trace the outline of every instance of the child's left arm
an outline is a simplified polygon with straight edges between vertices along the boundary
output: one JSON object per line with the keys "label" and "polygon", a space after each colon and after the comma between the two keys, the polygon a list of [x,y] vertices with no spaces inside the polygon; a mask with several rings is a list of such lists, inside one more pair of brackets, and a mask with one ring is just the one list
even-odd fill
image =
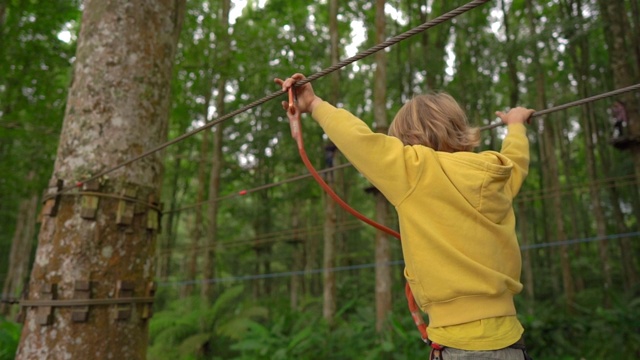
{"label": "child's left arm", "polygon": [[501,153],[513,161],[514,165],[510,182],[513,196],[515,197],[528,173],[529,163],[529,143],[526,134],[526,130],[525,123],[530,123],[531,117],[534,114],[535,110],[522,107],[516,107],[505,113],[497,111],[496,114],[508,127],[508,132],[503,142],[502,146]]}

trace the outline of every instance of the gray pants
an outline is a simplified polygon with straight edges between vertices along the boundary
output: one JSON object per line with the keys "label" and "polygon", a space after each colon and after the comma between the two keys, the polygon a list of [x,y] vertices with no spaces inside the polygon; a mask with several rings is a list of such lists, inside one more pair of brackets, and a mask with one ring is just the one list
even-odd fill
{"label": "gray pants", "polygon": [[432,360],[529,360],[531,359],[526,352],[526,350],[513,348],[506,348],[497,350],[485,351],[471,351],[445,347],[443,350],[432,350],[430,358]]}

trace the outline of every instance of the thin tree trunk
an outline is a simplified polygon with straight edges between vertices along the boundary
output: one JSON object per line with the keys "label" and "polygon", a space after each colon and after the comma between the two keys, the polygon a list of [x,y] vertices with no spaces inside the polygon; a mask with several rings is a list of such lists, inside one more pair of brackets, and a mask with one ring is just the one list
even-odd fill
{"label": "thin tree trunk", "polygon": [[[596,147],[593,140],[597,133],[594,123],[594,116],[591,104],[586,104],[582,109],[582,125],[585,135],[584,137],[586,150],[585,152],[591,204],[596,225],[596,233],[598,237],[606,237],[606,222],[599,190],[597,186],[597,167],[595,155]],[[574,44],[571,44],[570,49],[571,56],[576,66],[580,73],[577,77],[579,91],[582,97],[587,97],[589,94],[589,86],[587,80],[590,72],[589,63],[590,63],[589,56],[590,51],[588,39],[582,35],[576,39]],[[611,267],[610,263],[608,245],[607,241],[598,241],[598,251],[602,268],[603,280],[603,285],[605,292],[605,305],[609,305],[610,302],[609,293],[612,283]],[[577,12],[570,15],[576,18],[582,23],[582,6],[580,1],[577,1]]]}
{"label": "thin tree trunk", "polygon": [[519,98],[519,81],[517,71],[517,65],[515,57],[516,53],[513,45],[513,36],[510,30],[510,25],[509,20],[511,17],[506,8],[505,0],[501,0],[500,3],[503,16],[503,21],[506,39],[505,44],[507,70],[509,81],[509,105],[511,108],[518,106]]}
{"label": "thin tree trunk", "polygon": [[[333,325],[337,306],[336,291],[336,273],[331,269],[335,267],[336,261],[335,247],[337,231],[337,204],[333,199],[325,194],[324,222],[323,237],[324,241],[323,272],[323,316],[329,325]],[[338,21],[337,17],[338,13],[338,0],[330,0],[329,5],[329,28],[331,47],[331,51],[330,55],[332,64],[336,64],[339,60],[339,44]],[[340,80],[337,72],[331,75],[332,89],[338,89]],[[324,165],[332,165],[336,150],[325,150],[327,159],[329,163]],[[327,173],[326,181],[335,190],[334,173]],[[335,91],[330,94],[329,102],[336,104],[339,99],[339,94]]]}
{"label": "thin tree trunk", "polygon": [[[184,11],[184,2],[172,0],[139,1],[121,0],[86,0],[84,5],[75,63],[74,80],[70,89],[59,147],[52,177],[53,192],[58,191],[60,182],[65,186],[73,185],[90,175],[114,167],[135,155],[154,148],[166,140],[173,61]],[[44,209],[38,247],[29,285],[29,300],[57,299],[64,300],[84,295],[97,299],[152,296],[149,285],[153,280],[153,254],[156,236],[154,219],[157,214],[151,198],[158,198],[162,177],[161,154],[154,154],[132,165],[112,172],[100,182],[85,184],[85,188],[103,194],[92,198],[87,195],[80,196],[76,190],[48,199]],[[144,304],[90,305],[86,314],[82,308],[34,306],[28,308],[16,359],[21,360],[49,357],[76,359],[146,359],[149,320],[144,318]]]}
{"label": "thin tree trunk", "polygon": [[[392,305],[391,298],[391,270],[388,264],[390,261],[390,246],[387,234],[381,231],[376,231],[376,249],[375,253],[376,273],[376,285],[375,289],[376,305],[376,330],[381,333],[386,327],[387,318],[391,310]],[[386,113],[386,74],[387,68],[385,52],[381,51],[375,54],[374,97],[374,121],[377,132],[387,133],[388,123]],[[382,43],[385,39],[385,11],[384,11],[386,0],[376,0],[376,18],[375,22],[376,30],[376,43]],[[383,223],[387,222],[388,214],[387,198],[376,192],[376,218],[379,223]]]}
{"label": "thin tree trunk", "polygon": [[[207,241],[203,268],[204,280],[201,290],[201,295],[205,303],[213,298],[215,290],[214,286],[209,279],[215,278],[216,274],[216,249],[218,230],[218,219],[219,205],[216,200],[220,195],[221,174],[224,161],[223,147],[224,127],[221,122],[214,127],[213,140],[212,165],[209,181],[209,193],[208,216],[209,228],[207,234]],[[221,68],[226,68],[229,60],[229,52],[230,42],[228,34],[229,26],[230,0],[223,0],[221,5],[220,28],[220,32],[218,35],[218,61]],[[221,116],[225,114],[226,79],[226,75],[221,73],[218,78],[216,101],[216,107],[217,115]]]}
{"label": "thin tree trunk", "polygon": [[166,216],[166,220],[163,233],[159,238],[158,242],[157,263],[156,277],[162,280],[166,280],[171,273],[172,255],[176,236],[174,226],[179,216],[175,211],[177,208],[177,200],[178,184],[181,160],[180,156],[176,156],[174,160],[174,171],[170,186],[171,190],[171,197],[169,200],[170,204],[169,208],[169,212]]}
{"label": "thin tree trunk", "polygon": [[293,311],[299,310],[299,299],[301,294],[303,277],[297,273],[303,269],[304,265],[304,242],[300,216],[301,212],[299,201],[294,200],[293,206],[291,210],[291,221],[292,235],[289,242],[292,248],[292,256],[293,260],[292,269],[294,273],[291,277],[290,288],[290,306]]}
{"label": "thin tree trunk", "polygon": [[[201,205],[195,208],[193,222],[190,233],[191,241],[188,256],[186,256],[186,279],[196,279],[198,267],[198,256],[200,252],[201,241],[205,232],[205,228],[203,212],[203,206]],[[206,177],[205,170],[207,162],[207,158],[209,143],[209,136],[205,132],[201,139],[200,145],[197,178],[196,203],[201,204],[203,203],[205,196]],[[193,282],[187,282],[181,289],[181,298],[185,298],[192,295],[194,286]],[[204,114],[206,119],[210,97],[210,92],[205,93],[205,105]]]}
{"label": "thin tree trunk", "polygon": [[[630,41],[626,36],[633,36],[629,30],[629,22],[623,0],[598,0],[608,44],[609,56],[609,60],[611,65],[615,87],[620,88],[629,86],[639,83],[638,74],[634,73],[630,60],[633,58],[629,55]],[[633,156],[636,178],[640,179],[640,106],[633,91],[625,94],[621,94],[619,98],[624,102],[626,109],[628,122],[628,126],[630,137],[635,140],[629,148]]]}
{"label": "thin tree trunk", "polygon": [[[525,279],[524,284],[524,289],[526,297],[528,301],[527,306],[527,313],[532,316],[534,312],[535,296],[534,276],[531,255],[532,251],[528,249],[523,251],[523,274]],[[528,223],[527,205],[522,201],[518,201],[518,222],[521,247],[526,247],[530,245],[528,227],[529,221]]]}
{"label": "thin tree trunk", "polygon": [[[18,299],[27,282],[28,278],[29,263],[33,246],[36,228],[36,223],[39,195],[34,195],[29,198],[25,199],[20,202],[14,235],[11,244],[12,244],[9,256],[9,264],[2,291],[2,296],[9,296]],[[0,315],[9,316],[11,312],[11,307],[3,302],[0,306]]]}
{"label": "thin tree trunk", "polygon": [[[555,134],[555,124],[551,121],[544,121],[543,140],[543,146],[545,154],[545,165],[547,183],[554,194],[551,203],[552,218],[555,219],[556,231],[556,241],[561,242],[567,239],[564,220],[560,187],[558,165],[558,161],[554,150]],[[568,311],[572,311],[575,300],[575,293],[568,249],[567,245],[561,245],[559,249],[560,261],[564,291]],[[536,91],[537,95],[536,106],[539,109],[544,109],[546,105],[545,92],[545,83],[544,72],[540,60],[540,55],[537,47],[533,45],[533,64],[536,75]],[[530,33],[537,34],[536,16],[531,0],[527,0],[526,5],[528,13],[529,25]]]}

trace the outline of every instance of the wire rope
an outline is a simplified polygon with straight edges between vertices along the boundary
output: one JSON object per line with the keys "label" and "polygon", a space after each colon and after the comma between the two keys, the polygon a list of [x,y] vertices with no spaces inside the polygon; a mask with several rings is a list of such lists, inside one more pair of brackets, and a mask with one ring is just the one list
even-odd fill
{"label": "wire rope", "polygon": [[[238,281],[246,281],[308,275],[320,274],[326,271],[333,272],[339,272],[372,268],[380,266],[392,266],[405,264],[401,259],[384,263],[372,263],[352,265],[327,268],[317,268],[313,269],[272,273],[232,276],[220,278],[204,279],[195,279],[159,282],[157,286],[178,286],[200,284],[204,282],[213,283],[218,283]],[[640,237],[640,232],[631,232],[627,233],[621,233],[602,236],[597,236],[550,242],[535,244],[521,245],[520,249],[524,251],[561,246],[572,245],[601,241],[609,241],[623,238]],[[15,297],[4,294],[0,298],[0,303],[16,304],[21,301]]]}
{"label": "wire rope", "polygon": [[[343,266],[328,268],[318,268],[314,269],[272,273],[233,276],[221,278],[205,279],[192,279],[180,281],[166,282],[159,282],[158,286],[195,284],[205,282],[215,283],[235,281],[243,281],[276,278],[303,275],[319,274],[325,271],[336,272],[369,268],[374,268],[378,266],[403,265],[405,263],[401,260],[397,260],[384,263],[373,263]],[[640,232],[631,232],[627,233],[622,233],[603,236],[597,236],[543,243],[538,244],[522,245],[519,248],[524,251],[536,249],[595,242],[598,241],[609,241],[623,238],[640,237]]]}

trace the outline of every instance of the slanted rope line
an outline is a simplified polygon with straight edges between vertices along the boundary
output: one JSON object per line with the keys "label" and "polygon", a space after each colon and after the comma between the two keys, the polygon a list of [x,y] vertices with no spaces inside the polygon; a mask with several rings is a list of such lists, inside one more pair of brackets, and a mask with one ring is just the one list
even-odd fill
{"label": "slanted rope line", "polygon": [[[369,49],[331,66],[296,83],[295,86],[299,86],[315,80],[370,55],[393,45],[408,38],[475,8],[490,1],[488,0],[475,0],[466,4],[399,35],[393,37]],[[94,175],[81,181],[84,183],[92,181],[141,159],[151,155],[209,128],[280,96],[286,93],[284,90],[280,90],[253,102],[241,108],[224,115],[202,126],[175,138],[143,153],[108,169],[101,171]],[[77,188],[76,183],[72,186],[66,186],[52,195],[56,195]]]}
{"label": "slanted rope line", "polygon": [[[636,84],[630,86],[607,92],[596,95],[571,102],[549,108],[542,110],[534,112],[531,116],[532,118],[542,116],[554,112],[577,106],[592,102],[624,93],[629,92],[640,89],[640,84]],[[479,128],[481,131],[485,130],[489,130],[497,127],[503,125],[502,121],[485,126]]]}

